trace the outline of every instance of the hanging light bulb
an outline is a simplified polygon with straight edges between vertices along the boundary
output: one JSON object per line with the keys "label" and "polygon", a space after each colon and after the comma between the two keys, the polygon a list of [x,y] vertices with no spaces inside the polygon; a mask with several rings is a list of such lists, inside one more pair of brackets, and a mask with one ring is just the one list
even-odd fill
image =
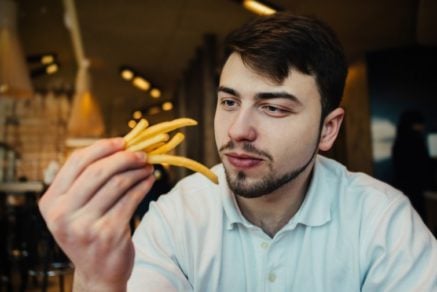
{"label": "hanging light bulb", "polygon": [[243,2],[243,6],[248,10],[256,14],[261,15],[270,15],[276,13],[277,11],[276,9],[270,6],[265,3],[260,2],[262,1],[250,0],[244,0]]}
{"label": "hanging light bulb", "polygon": [[128,127],[132,129],[137,125],[137,122],[134,120],[130,120],[128,123]]}
{"label": "hanging light bulb", "polygon": [[161,91],[159,89],[155,88],[153,88],[150,92],[151,97],[155,98],[159,98],[161,95]]}
{"label": "hanging light bulb", "polygon": [[165,111],[169,111],[173,109],[173,103],[171,102],[166,102],[162,104],[162,109]]}
{"label": "hanging light bulb", "polygon": [[137,120],[141,118],[142,116],[142,112],[138,110],[133,113],[133,118]]}
{"label": "hanging light bulb", "polygon": [[76,93],[73,99],[71,114],[68,123],[68,135],[71,137],[90,137],[97,138],[102,136],[105,130],[102,113],[99,106],[92,93],[90,83],[90,77],[87,63],[83,63],[79,68],[76,83]]}

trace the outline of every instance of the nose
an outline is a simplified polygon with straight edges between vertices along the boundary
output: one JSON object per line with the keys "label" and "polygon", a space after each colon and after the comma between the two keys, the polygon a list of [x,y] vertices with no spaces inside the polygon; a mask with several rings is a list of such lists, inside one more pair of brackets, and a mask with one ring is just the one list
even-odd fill
{"label": "nose", "polygon": [[257,136],[257,132],[254,126],[254,118],[249,111],[240,110],[233,118],[234,118],[228,130],[228,134],[231,139],[236,142],[251,142],[255,140]]}

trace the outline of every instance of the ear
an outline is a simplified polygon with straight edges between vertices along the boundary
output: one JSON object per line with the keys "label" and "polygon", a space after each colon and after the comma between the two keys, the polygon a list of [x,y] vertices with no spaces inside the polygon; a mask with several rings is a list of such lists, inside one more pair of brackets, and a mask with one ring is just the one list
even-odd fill
{"label": "ear", "polygon": [[344,116],[344,109],[340,108],[336,108],[328,114],[325,118],[323,122],[322,129],[320,134],[319,149],[322,151],[326,151],[330,150],[336,139],[338,135]]}

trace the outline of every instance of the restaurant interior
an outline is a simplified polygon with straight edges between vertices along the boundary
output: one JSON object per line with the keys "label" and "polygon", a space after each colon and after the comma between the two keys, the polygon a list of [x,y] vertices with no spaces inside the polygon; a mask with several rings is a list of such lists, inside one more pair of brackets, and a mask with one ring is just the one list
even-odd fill
{"label": "restaurant interior", "polygon": [[[124,136],[143,119],[154,124],[186,116],[199,121],[197,126],[184,128],[185,140],[172,153],[187,157],[211,167],[219,162],[214,138],[213,123],[220,69],[224,56],[223,42],[226,34],[257,15],[286,11],[318,17],[332,26],[343,45],[349,62],[349,70],[342,105],[346,111],[345,121],[335,146],[326,155],[345,164],[350,170],[363,172],[393,185],[396,168],[391,155],[401,114],[413,110],[421,113],[425,125],[424,139],[433,168],[429,175],[431,179],[423,194],[425,205],[423,219],[433,233],[437,233],[437,0],[371,0],[367,1],[279,0],[162,0],[105,1],[53,0],[0,0],[0,287],[0,291],[70,291],[73,267],[46,229],[37,207],[37,202],[72,152],[89,145],[102,138]],[[180,167],[165,166],[157,170],[157,197],[193,171]],[[140,216],[131,223],[133,230]]]}

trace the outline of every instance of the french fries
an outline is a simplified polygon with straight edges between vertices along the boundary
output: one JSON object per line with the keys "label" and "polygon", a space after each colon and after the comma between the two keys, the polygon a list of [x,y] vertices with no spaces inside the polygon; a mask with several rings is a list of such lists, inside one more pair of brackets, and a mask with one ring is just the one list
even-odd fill
{"label": "french fries", "polygon": [[171,139],[168,133],[182,127],[197,125],[197,121],[187,118],[180,118],[167,122],[163,122],[149,127],[147,120],[143,119],[124,137],[126,144],[126,149],[130,151],[145,151],[147,154],[147,162],[151,164],[166,164],[188,168],[189,169],[202,174],[212,181],[213,183],[218,184],[218,178],[209,168],[194,160],[185,157],[166,154],[172,150],[184,140],[185,136],[179,132],[174,135]]}
{"label": "french fries", "polygon": [[161,134],[157,134],[157,135],[133,145],[129,146],[128,146],[127,150],[134,151],[140,151],[148,148],[158,144],[162,142],[168,141],[170,135],[162,133]]}
{"label": "french fries", "polygon": [[158,148],[149,152],[148,154],[150,155],[154,155],[166,153],[170,152],[172,150],[183,141],[185,137],[183,133],[178,132],[173,136],[171,140]]}
{"label": "french fries", "polygon": [[203,174],[213,182],[216,184],[218,183],[218,179],[216,175],[205,166],[201,164],[196,161],[189,159],[185,157],[171,155],[161,154],[151,155],[147,158],[148,163],[154,164],[158,164],[167,163],[171,165],[185,167],[192,170]]}
{"label": "french fries", "polygon": [[[145,128],[141,129],[142,125],[140,125],[141,121],[136,126],[131,132],[136,131],[138,132],[133,135],[127,134],[125,138],[128,146],[132,145],[151,137],[160,133],[166,133],[185,126],[192,126],[197,125],[197,121],[187,118],[180,118],[169,122],[164,122],[148,127],[150,128]],[[136,130],[137,127],[140,127],[140,130]],[[133,137],[127,137],[131,135]],[[141,119],[144,120],[146,119]]]}

